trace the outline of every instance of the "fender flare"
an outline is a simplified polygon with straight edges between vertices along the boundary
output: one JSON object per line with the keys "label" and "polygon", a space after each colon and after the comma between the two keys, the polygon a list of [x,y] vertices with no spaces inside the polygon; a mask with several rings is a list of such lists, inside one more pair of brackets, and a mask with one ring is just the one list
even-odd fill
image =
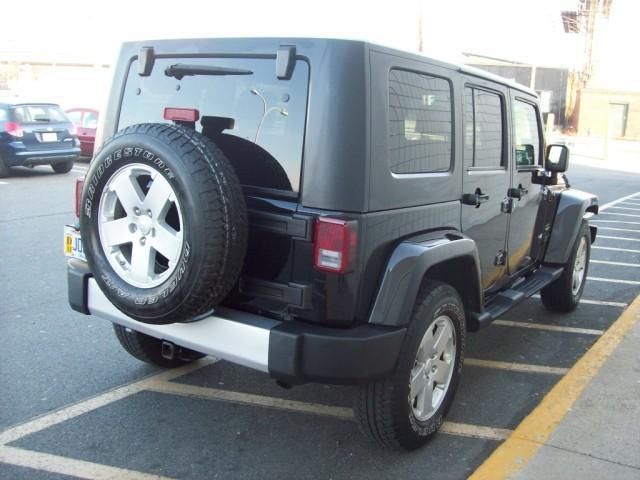
{"label": "fender flare", "polygon": [[479,258],[475,242],[456,230],[434,232],[404,240],[396,246],[387,264],[368,322],[372,324],[398,327],[407,325],[423,279],[431,269],[451,260],[463,261],[466,267],[460,273],[467,277],[461,279],[465,284],[464,292],[459,291],[464,303],[466,311],[482,312],[482,297]]}
{"label": "fender flare", "polygon": [[[573,246],[577,237],[583,218],[590,213],[597,214],[599,207],[597,196],[579,190],[569,189],[561,192],[553,222],[550,237],[543,261],[546,264],[556,264],[560,265],[565,264],[568,260]],[[591,235],[595,238],[595,233]]]}

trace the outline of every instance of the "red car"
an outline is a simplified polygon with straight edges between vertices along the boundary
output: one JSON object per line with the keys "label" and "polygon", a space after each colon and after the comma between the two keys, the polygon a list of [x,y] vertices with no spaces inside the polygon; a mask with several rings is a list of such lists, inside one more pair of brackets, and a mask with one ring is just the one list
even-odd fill
{"label": "red car", "polygon": [[74,123],[77,128],[77,135],[81,145],[81,155],[86,156],[92,156],[93,154],[96,131],[99,113],[97,110],[86,108],[73,108],[67,110],[66,113],[67,117]]}

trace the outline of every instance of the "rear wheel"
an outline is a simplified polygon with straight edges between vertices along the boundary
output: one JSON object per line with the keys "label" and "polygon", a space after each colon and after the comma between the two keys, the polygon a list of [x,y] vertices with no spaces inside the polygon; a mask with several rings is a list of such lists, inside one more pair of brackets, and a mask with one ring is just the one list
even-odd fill
{"label": "rear wheel", "polygon": [[429,282],[422,287],[415,305],[410,323],[394,371],[387,378],[361,386],[358,392],[354,410],[361,430],[383,446],[413,450],[426,443],[439,428],[455,394],[463,362],[465,343],[465,317],[461,299],[455,289],[445,283]]}
{"label": "rear wheel", "polygon": [[73,159],[68,161],[60,162],[52,164],[51,166],[54,171],[55,172],[59,174],[68,173],[73,167],[74,163]]}
{"label": "rear wheel", "polygon": [[162,341],[153,337],[129,329],[113,323],[113,325],[116,337],[124,349],[135,358],[143,362],[166,368],[174,368],[187,364],[204,357],[204,354],[184,348],[177,348],[173,358],[165,358],[162,354]]}
{"label": "rear wheel", "polygon": [[556,280],[541,290],[540,294],[543,305],[548,309],[552,311],[564,313],[572,311],[577,307],[585,287],[589,261],[590,257],[591,239],[588,223],[583,221],[576,240],[571,254],[568,261],[564,266],[564,270],[561,276]]}

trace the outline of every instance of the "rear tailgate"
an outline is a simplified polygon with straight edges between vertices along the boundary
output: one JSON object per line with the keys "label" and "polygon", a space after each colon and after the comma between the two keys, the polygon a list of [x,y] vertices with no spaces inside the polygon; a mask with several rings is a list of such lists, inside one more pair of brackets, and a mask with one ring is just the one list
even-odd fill
{"label": "rear tailgate", "polygon": [[58,106],[52,105],[25,104],[23,105],[17,105],[11,109],[11,116],[12,120],[20,124],[23,131],[22,143],[29,150],[48,150],[69,148],[73,146],[73,141],[75,132],[75,128]]}

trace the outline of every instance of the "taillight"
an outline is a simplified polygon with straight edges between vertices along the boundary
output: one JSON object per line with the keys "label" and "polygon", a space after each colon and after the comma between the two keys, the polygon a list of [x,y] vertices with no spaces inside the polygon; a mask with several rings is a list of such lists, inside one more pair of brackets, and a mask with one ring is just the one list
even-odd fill
{"label": "taillight", "polygon": [[75,192],[75,213],[78,218],[80,217],[81,209],[81,201],[83,188],[85,180],[85,177],[81,177],[76,179]]}
{"label": "taillight", "polygon": [[164,108],[164,120],[177,121],[194,122],[199,119],[199,112],[197,109],[177,108]]}
{"label": "taillight", "polygon": [[5,125],[5,129],[9,135],[13,136],[14,137],[20,138],[24,136],[24,132],[19,123],[15,122],[6,122]]}
{"label": "taillight", "polygon": [[325,271],[343,274],[350,270],[355,259],[355,253],[357,242],[357,235],[354,222],[324,217],[320,217],[316,219],[314,237],[314,264],[317,269]]}

